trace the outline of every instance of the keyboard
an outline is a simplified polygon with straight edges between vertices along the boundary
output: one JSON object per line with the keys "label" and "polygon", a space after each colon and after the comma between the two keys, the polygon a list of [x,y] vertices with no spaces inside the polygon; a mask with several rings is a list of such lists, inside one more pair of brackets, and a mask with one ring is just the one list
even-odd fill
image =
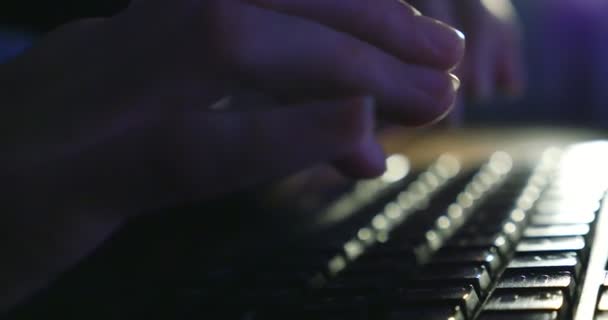
{"label": "keyboard", "polygon": [[413,171],[406,155],[394,154],[387,159],[387,172],[378,179],[358,182],[323,208],[322,219],[350,216],[346,223],[317,234],[307,243],[289,243],[265,257],[255,258],[265,263],[253,263],[240,281],[215,298],[205,297],[207,310],[232,310],[234,319],[346,319],[505,320],[608,319],[608,217],[603,206],[608,188],[608,141],[573,145],[562,148],[546,147],[534,161],[517,163],[508,152],[496,151],[476,165],[465,168],[456,156],[443,153],[422,170]]}
{"label": "keyboard", "polygon": [[[471,135],[449,132],[429,138],[400,133],[384,140],[390,153],[385,174],[377,179],[314,184],[324,191],[310,193],[291,188],[289,183],[278,186],[279,191],[289,190],[293,197],[284,197],[284,204],[273,203],[273,214],[264,214],[270,203],[251,205],[239,195],[224,204],[243,204],[233,212],[219,205],[145,218],[133,224],[30,303],[19,308],[6,319],[43,319],[48,317],[67,319],[219,319],[420,320],[579,320],[608,319],[608,218],[606,202],[608,187],[608,140],[589,141],[598,136],[585,134],[567,138],[555,130],[541,131],[547,139],[537,143],[537,131],[510,130],[510,135],[475,132]],[[296,178],[297,184],[315,179]],[[226,218],[224,225],[211,217]],[[262,199],[257,193],[249,198]]]}

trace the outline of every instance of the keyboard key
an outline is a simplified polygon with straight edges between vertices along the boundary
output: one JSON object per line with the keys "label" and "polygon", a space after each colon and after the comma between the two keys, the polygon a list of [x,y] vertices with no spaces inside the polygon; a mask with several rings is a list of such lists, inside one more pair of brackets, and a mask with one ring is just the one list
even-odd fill
{"label": "keyboard key", "polygon": [[326,320],[347,319],[360,320],[371,319],[370,310],[366,303],[358,304],[355,299],[350,302],[344,301],[329,301],[317,303],[312,303],[307,305],[299,304],[288,305],[268,306],[254,312],[247,312],[247,316],[242,318],[256,320],[282,320],[286,319],[303,320],[313,319]]}
{"label": "keyboard key", "polygon": [[543,312],[531,311],[499,311],[501,312],[493,311],[487,311],[482,313],[478,320],[558,320],[559,318],[558,312],[552,311]]}
{"label": "keyboard key", "polygon": [[497,272],[502,265],[502,260],[493,247],[489,249],[455,249],[451,250],[449,249],[441,250],[431,261],[432,264],[467,264],[469,265],[473,264],[484,265],[492,276]]}
{"label": "keyboard key", "polygon": [[548,215],[541,215],[537,214],[532,216],[531,221],[532,225],[551,225],[574,224],[589,224],[594,222],[596,218],[595,213],[587,211],[589,212],[582,212],[580,213],[576,212],[564,214]]}
{"label": "keyboard key", "polygon": [[568,225],[562,225],[540,226],[530,226],[525,229],[523,236],[527,238],[534,238],[555,237],[578,236],[587,236],[590,231],[590,226],[586,224],[572,224]]}
{"label": "keyboard key", "polygon": [[513,243],[519,241],[522,235],[523,231],[522,225],[514,222],[507,218],[502,221],[496,223],[488,224],[483,222],[470,224],[463,229],[458,232],[461,236],[470,238],[482,236],[489,237],[494,236],[499,234],[504,236]]}
{"label": "keyboard key", "polygon": [[597,320],[608,320],[608,312],[598,312],[595,317],[594,319]]}
{"label": "keyboard key", "polygon": [[490,286],[491,282],[491,278],[487,270],[484,266],[461,266],[457,267],[449,266],[435,266],[431,265],[426,267],[418,274],[416,274],[411,282],[411,284],[415,286],[439,288],[449,286],[466,286],[470,285],[474,287],[478,296],[484,297]]}
{"label": "keyboard key", "polygon": [[574,212],[596,212],[600,207],[600,201],[594,201],[590,199],[584,200],[566,200],[556,201],[544,200],[539,202],[535,208],[535,212],[542,214],[554,214]]}
{"label": "keyboard key", "polygon": [[608,312],[608,288],[604,287],[603,286],[601,294],[600,295],[597,309],[600,311]]}
{"label": "keyboard key", "polygon": [[471,217],[471,224],[467,225],[466,227],[470,228],[493,225],[498,225],[504,221],[509,217],[513,205],[513,201],[509,201],[509,202],[503,205],[498,206],[494,205],[489,205],[486,203],[475,211],[473,217]]}
{"label": "keyboard key", "polygon": [[446,306],[424,307],[397,307],[395,310],[388,312],[387,320],[421,319],[428,320],[466,320],[465,316],[460,307],[461,306]]}
{"label": "keyboard key", "polygon": [[562,252],[568,252],[566,251],[577,252],[580,258],[585,255],[581,254],[585,251],[586,247],[584,238],[579,236],[572,237],[539,238],[524,239],[516,247],[516,253],[539,253]]}
{"label": "keyboard key", "polygon": [[343,295],[347,296],[355,294],[353,293],[365,292],[369,293],[381,290],[400,288],[406,281],[401,281],[393,275],[385,273],[369,272],[354,272],[349,270],[331,281],[323,287],[323,291],[329,292],[333,295]]}
{"label": "keyboard key", "polygon": [[370,319],[373,312],[371,305],[371,301],[365,297],[353,297],[351,298],[327,299],[328,300],[316,302],[312,301],[307,303],[302,307],[288,308],[285,309],[291,313],[281,318],[276,318],[277,320],[292,319],[304,320],[313,319],[327,320],[344,319],[354,319],[359,320]]}
{"label": "keyboard key", "polygon": [[447,242],[445,245],[446,248],[454,249],[458,248],[462,249],[463,248],[467,249],[471,248],[484,249],[488,249],[495,248],[503,258],[506,258],[511,250],[511,244],[505,236],[501,234],[489,236],[479,236],[469,237],[455,238],[451,241]]}
{"label": "keyboard key", "polygon": [[414,269],[418,264],[411,254],[401,253],[394,253],[390,254],[387,253],[383,254],[365,255],[356,261],[348,268],[346,272],[358,273],[381,272],[389,272],[394,275],[406,273]]}
{"label": "keyboard key", "polygon": [[576,286],[574,278],[569,272],[553,272],[541,273],[525,272],[518,273],[514,273],[503,276],[497,285],[497,290],[514,289],[524,289],[528,288],[543,289],[559,289],[563,291],[566,296],[572,298],[575,293]]}
{"label": "keyboard key", "polygon": [[367,252],[357,260],[355,264],[353,264],[353,268],[358,268],[358,265],[364,265],[368,263],[373,264],[376,259],[385,258],[392,258],[400,260],[404,263],[410,264],[414,266],[418,266],[427,263],[433,253],[435,247],[440,245],[441,241],[440,239],[434,239],[437,235],[430,231],[429,233],[425,238],[410,242],[392,243],[382,244],[375,247]]}
{"label": "keyboard key", "polygon": [[567,271],[575,276],[575,279],[578,279],[582,266],[578,258],[578,255],[574,252],[566,252],[564,253],[542,254],[517,256],[510,262],[505,272],[508,274],[518,274],[524,271],[528,271],[537,273]]}
{"label": "keyboard key", "polygon": [[566,301],[561,290],[543,290],[535,292],[516,290],[518,291],[506,292],[499,292],[491,296],[484,308],[485,311],[523,311],[527,310],[542,311],[556,311],[563,314],[566,310]]}
{"label": "keyboard key", "polygon": [[518,243],[520,240],[523,234],[524,227],[522,222],[507,221],[501,225],[502,230],[501,230],[503,235],[510,241],[513,243]]}
{"label": "keyboard key", "polygon": [[435,223],[435,227],[434,227],[436,231],[440,236],[444,238],[448,238],[452,236],[457,229],[461,227],[464,221],[464,217],[451,218],[447,215],[443,215],[438,217]]}
{"label": "keyboard key", "polygon": [[308,286],[309,280],[317,274],[313,271],[285,270],[275,270],[271,271],[265,270],[260,272],[256,272],[255,278],[250,285],[257,288],[271,288],[271,289],[284,287],[297,288],[304,288]]}
{"label": "keyboard key", "polygon": [[466,317],[471,317],[480,304],[480,300],[473,287],[471,286],[465,286],[467,287],[438,288],[404,289],[399,291],[396,302],[389,298],[386,300],[390,305],[407,306],[437,306],[442,305],[455,306],[459,306]]}

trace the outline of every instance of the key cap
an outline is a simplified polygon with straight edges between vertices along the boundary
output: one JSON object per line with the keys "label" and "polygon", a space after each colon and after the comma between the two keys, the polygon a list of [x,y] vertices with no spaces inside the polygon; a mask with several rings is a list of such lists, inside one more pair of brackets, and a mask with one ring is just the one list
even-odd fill
{"label": "key cap", "polygon": [[511,244],[506,237],[501,234],[490,236],[464,237],[462,238],[454,238],[453,241],[448,241],[445,246],[446,248],[455,249],[469,248],[486,249],[495,248],[503,258],[506,258],[511,250]]}
{"label": "key cap", "polygon": [[359,301],[355,298],[350,301],[345,300],[335,301],[325,301],[305,303],[285,305],[268,306],[257,310],[248,312],[246,319],[265,320],[280,320],[287,319],[302,320],[315,319],[324,320],[347,319],[361,320],[370,319],[370,309],[367,301]]}
{"label": "key cap", "polygon": [[436,219],[434,228],[439,235],[444,238],[448,238],[452,236],[457,229],[461,227],[464,222],[464,217],[454,218],[449,217],[446,213],[446,215],[442,215]]}
{"label": "key cap", "polygon": [[[460,307],[461,306],[446,306],[424,307],[396,307],[395,310],[389,311],[386,320],[392,320],[417,319],[432,320],[464,320],[466,319]],[[382,319],[380,316],[378,319]]]}
{"label": "key cap", "polygon": [[395,301],[389,297],[387,301],[389,305],[406,306],[431,306],[446,305],[451,306],[458,305],[466,317],[471,317],[479,305],[480,301],[476,292],[472,286],[457,287],[406,289],[400,290]]}
{"label": "key cap", "polygon": [[596,212],[600,207],[600,201],[580,200],[570,200],[555,201],[543,200],[538,203],[534,211],[540,214],[554,214],[574,212]]}
{"label": "key cap", "polygon": [[432,231],[428,231],[421,239],[402,240],[398,242],[391,242],[389,239],[389,243],[379,245],[370,250],[357,260],[357,261],[353,266],[353,268],[360,268],[356,265],[364,265],[368,262],[372,264],[375,259],[386,258],[394,258],[406,263],[416,266],[421,265],[427,262],[435,251],[441,244],[442,240],[437,234]]}
{"label": "key cap", "polygon": [[572,213],[565,214],[547,215],[532,215],[531,222],[532,225],[551,225],[574,224],[589,224],[594,222],[596,217],[593,212],[585,212],[579,213],[576,212]]}
{"label": "key cap", "polygon": [[559,319],[558,317],[558,313],[554,311],[553,312],[549,311],[545,312],[529,311],[512,312],[504,311],[500,312],[492,311],[486,311],[481,314],[478,320],[555,320]]}
{"label": "key cap", "polygon": [[521,225],[512,221],[506,219],[502,221],[495,224],[489,224],[481,223],[469,224],[466,228],[462,229],[458,232],[464,238],[472,238],[482,236],[486,237],[490,237],[499,234],[501,234],[506,237],[509,241],[513,243],[517,242],[521,238],[523,229]]}
{"label": "key cap", "polygon": [[541,238],[524,239],[517,245],[516,250],[517,253],[540,253],[563,252],[577,252],[578,256],[583,258],[586,247],[584,238],[580,236],[575,236],[571,237]]}
{"label": "key cap", "polygon": [[525,229],[523,236],[527,238],[534,238],[555,237],[578,236],[582,236],[584,237],[588,235],[590,231],[590,226],[586,224],[570,224],[568,225],[537,226],[530,226]]}
{"label": "key cap", "polygon": [[542,196],[542,202],[548,202],[552,203],[556,202],[561,203],[593,203],[601,200],[604,192],[599,190],[593,191],[578,192],[574,197],[572,191],[567,189],[561,190],[564,188],[560,187],[553,186],[545,191]]}
{"label": "key cap", "polygon": [[472,238],[478,236],[492,236],[498,234],[502,231],[502,223],[490,224],[484,224],[470,223],[461,229],[457,233],[460,238]]}
{"label": "key cap", "polygon": [[332,292],[333,295],[351,295],[355,292],[363,292],[372,293],[381,290],[400,288],[405,282],[398,278],[389,274],[372,272],[366,273],[357,273],[347,272],[340,275],[335,279],[331,281],[322,289],[323,291]]}
{"label": "key cap", "polygon": [[447,286],[464,286],[473,285],[478,296],[485,297],[491,283],[491,278],[487,270],[484,266],[463,266],[459,267],[443,266],[433,266],[431,265],[424,268],[419,274],[415,275],[413,280],[411,282],[412,285],[424,287],[430,287],[439,288]]}
{"label": "key cap", "polygon": [[565,313],[567,306],[563,293],[559,290],[544,290],[536,292],[525,291],[521,291],[517,291],[496,293],[491,296],[484,308],[485,311],[524,311],[528,310],[539,311],[556,311],[561,314]]}
{"label": "key cap", "polygon": [[509,201],[506,205],[496,206],[493,205],[489,206],[486,204],[479,208],[475,211],[473,217],[470,219],[471,223],[467,227],[479,226],[481,224],[486,225],[495,225],[499,224],[504,221],[508,218],[512,208],[513,202]]}
{"label": "key cap", "polygon": [[526,271],[538,273],[545,272],[554,272],[565,271],[569,272],[575,276],[577,280],[582,266],[578,258],[578,255],[574,252],[564,252],[566,253],[543,254],[518,256],[513,259],[509,264],[505,272],[508,274],[517,274]]}
{"label": "key cap", "polygon": [[412,254],[408,253],[399,253],[395,252],[390,254],[387,253],[383,254],[365,255],[353,263],[346,272],[353,273],[385,272],[389,272],[395,275],[409,272],[417,266],[417,263]]}
{"label": "key cap", "polygon": [[354,300],[345,302],[341,301],[337,302],[329,301],[327,303],[321,304],[312,303],[304,307],[302,311],[298,311],[298,309],[292,310],[287,309],[288,313],[281,317],[273,318],[279,320],[289,319],[302,320],[316,319],[323,320],[350,319],[359,320],[363,320],[372,318],[372,311],[367,301],[360,301]]}
{"label": "key cap", "polygon": [[442,250],[431,260],[431,264],[454,264],[459,265],[466,264],[470,265],[473,264],[484,265],[492,277],[497,272],[502,265],[502,260],[497,253],[495,248],[491,248],[489,249],[446,249]]}
{"label": "key cap", "polygon": [[304,288],[308,286],[310,279],[316,275],[316,271],[284,270],[275,270],[271,271],[265,270],[264,271],[258,272],[250,285],[253,287],[264,288],[279,288],[283,287]]}
{"label": "key cap", "polygon": [[504,236],[512,243],[518,243],[522,237],[525,227],[523,222],[518,222],[510,221],[510,220],[505,222],[501,225],[502,229],[501,231]]}
{"label": "key cap", "polygon": [[508,274],[502,277],[497,284],[497,290],[514,289],[559,289],[563,291],[566,296],[572,298],[575,293],[576,286],[574,278],[569,272],[554,272],[540,273],[526,272]]}
{"label": "key cap", "polygon": [[608,320],[608,312],[598,312],[595,317],[594,319],[597,320]]}
{"label": "key cap", "polygon": [[597,308],[599,311],[608,312],[608,288],[604,287],[603,286],[599,299],[598,307]]}

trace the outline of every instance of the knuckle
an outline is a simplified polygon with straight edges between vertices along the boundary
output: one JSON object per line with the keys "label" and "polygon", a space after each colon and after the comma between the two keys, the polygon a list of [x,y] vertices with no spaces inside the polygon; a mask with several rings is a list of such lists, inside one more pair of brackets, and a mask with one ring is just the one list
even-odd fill
{"label": "knuckle", "polygon": [[251,43],[254,38],[250,31],[243,27],[246,17],[243,13],[240,5],[231,3],[234,1],[227,1],[213,0],[205,5],[202,30],[205,44],[205,55],[212,56],[218,63],[227,65],[244,64],[251,52]]}
{"label": "knuckle", "polygon": [[339,117],[339,127],[341,131],[341,137],[347,145],[354,147],[359,145],[365,141],[374,128],[374,124],[373,113],[368,106],[366,106],[362,99],[357,99],[357,102],[345,109],[344,114]]}
{"label": "knuckle", "polygon": [[[345,37],[335,42],[333,53],[330,59],[327,60],[327,68],[332,75],[332,79],[347,86],[354,86],[355,83],[361,83],[355,79],[357,78],[370,76],[365,74],[374,63],[373,59],[370,59],[370,54],[365,45],[355,40]],[[347,89],[361,90],[366,88],[355,87],[357,88],[349,88]]]}

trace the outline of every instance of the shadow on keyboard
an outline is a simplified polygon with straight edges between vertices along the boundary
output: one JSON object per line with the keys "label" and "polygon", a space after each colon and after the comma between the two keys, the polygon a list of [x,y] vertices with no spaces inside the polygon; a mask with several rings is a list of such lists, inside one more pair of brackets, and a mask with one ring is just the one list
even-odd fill
{"label": "shadow on keyboard", "polygon": [[[354,182],[334,178],[324,185],[327,193],[307,194],[295,192],[296,198],[287,198],[288,207],[274,200],[272,213],[253,219],[241,213],[260,214],[266,207],[244,206],[225,223],[235,237],[235,245],[229,249],[223,232],[209,233],[203,241],[183,236],[191,244],[177,255],[165,255],[175,249],[155,243],[153,248],[138,248],[147,244],[141,240],[122,251],[124,261],[134,270],[126,277],[148,276],[129,285],[101,290],[102,282],[112,282],[113,271],[106,271],[107,280],[90,282],[88,289],[75,296],[74,289],[99,271],[74,278],[52,302],[39,302],[29,308],[69,318],[92,318],[132,319],[160,316],[175,319],[199,319],[203,317],[218,319],[340,319],[500,320],[608,319],[608,281],[606,277],[608,254],[608,221],[603,204],[608,185],[608,141],[572,143],[597,137],[588,133],[543,130],[541,140],[535,131],[445,133],[438,138],[432,133],[405,149],[398,141],[403,133],[386,138],[387,149],[400,152],[388,157],[388,172],[378,179]],[[158,260],[138,260],[138,254],[155,256],[160,247],[167,251]],[[104,254],[92,258],[92,265],[104,264]],[[278,190],[296,191],[288,180]],[[196,226],[180,230],[179,224],[174,229],[196,234]],[[226,215],[232,214],[219,207],[206,209],[207,213],[217,209]],[[293,180],[311,182],[299,176]],[[52,288],[45,297],[54,297]],[[155,267],[151,274],[142,270]],[[149,232],[152,237],[163,232]]]}

